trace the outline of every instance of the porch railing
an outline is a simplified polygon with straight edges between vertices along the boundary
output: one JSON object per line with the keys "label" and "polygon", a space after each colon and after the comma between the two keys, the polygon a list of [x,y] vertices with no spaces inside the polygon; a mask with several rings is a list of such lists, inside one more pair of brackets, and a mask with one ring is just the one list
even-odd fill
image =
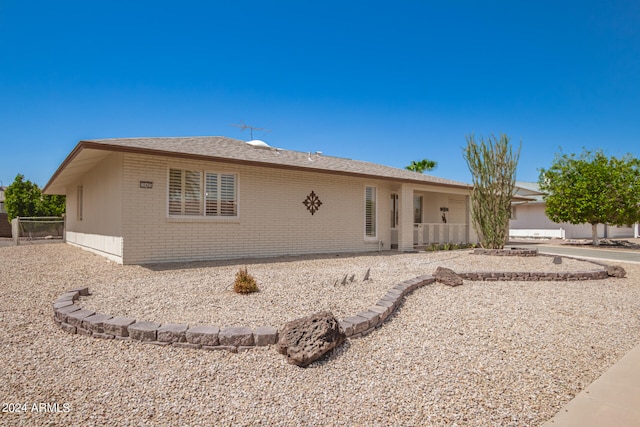
{"label": "porch railing", "polygon": [[449,243],[468,243],[467,240],[467,224],[459,223],[414,223],[414,245],[418,246],[422,246],[436,243],[440,244]]}

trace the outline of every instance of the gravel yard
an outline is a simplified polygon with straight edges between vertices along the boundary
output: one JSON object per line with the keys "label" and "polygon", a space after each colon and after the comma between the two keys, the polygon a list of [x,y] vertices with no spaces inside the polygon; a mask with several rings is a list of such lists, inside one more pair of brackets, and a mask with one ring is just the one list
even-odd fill
{"label": "gravel yard", "polygon": [[[640,341],[640,265],[626,265],[628,278],[599,281],[563,282],[468,282],[455,289],[436,284],[416,290],[382,328],[361,339],[351,340],[328,358],[303,369],[290,365],[270,347],[237,354],[156,346],[135,342],[95,339],[64,333],[52,320],[51,302],[68,289],[87,285],[94,295],[82,298],[80,305],[105,313],[161,322],[201,323],[219,326],[279,326],[294,318],[329,308],[337,317],[349,316],[369,306],[397,282],[434,271],[440,265],[459,271],[584,271],[598,268],[592,264],[565,258],[559,266],[548,257],[523,258],[474,256],[465,251],[410,254],[306,257],[153,266],[120,266],[68,245],[52,244],[0,248],[0,346],[0,395],[3,404],[26,404],[26,414],[0,412],[1,425],[373,425],[471,425],[540,425]],[[245,264],[258,281],[261,292],[243,297],[230,292],[236,270]],[[33,404],[49,403],[49,410],[33,411]],[[368,268],[372,280],[362,281]],[[57,403],[60,413],[50,413]],[[340,283],[347,274],[347,285]]]}
{"label": "gravel yard", "polygon": [[[148,266],[155,270],[141,276],[89,284],[93,296],[83,299],[80,306],[101,313],[164,323],[209,324],[219,326],[280,326],[289,321],[318,311],[329,310],[337,317],[342,318],[356,314],[373,304],[392,287],[399,282],[425,274],[432,274],[438,265],[449,267],[456,271],[587,271],[602,268],[589,262],[567,259],[560,265],[553,264],[551,257],[540,256],[532,258],[516,257],[506,260],[502,257],[472,256],[469,250],[413,255],[402,254],[392,255],[369,254],[356,256],[338,255],[315,257],[296,257],[240,261],[257,280],[261,292],[240,296],[232,291],[234,278],[240,266],[226,262],[202,262],[186,264]],[[368,270],[370,280],[363,281]]]}

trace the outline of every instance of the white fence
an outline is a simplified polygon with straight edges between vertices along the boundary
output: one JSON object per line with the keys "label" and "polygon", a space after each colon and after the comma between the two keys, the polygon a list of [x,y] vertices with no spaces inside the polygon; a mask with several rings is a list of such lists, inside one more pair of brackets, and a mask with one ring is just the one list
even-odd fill
{"label": "white fence", "polygon": [[558,229],[509,229],[509,238],[554,238],[565,239],[565,231],[562,227]]}
{"label": "white fence", "polygon": [[12,219],[11,223],[12,233],[12,237],[15,245],[19,244],[21,238],[26,238],[27,240],[42,239],[64,239],[65,225],[65,221],[64,217],[17,217]]}
{"label": "white fence", "polygon": [[434,243],[442,244],[447,243],[468,243],[467,225],[460,223],[450,223],[446,224],[442,223],[414,223],[414,245],[420,246],[427,245]]}

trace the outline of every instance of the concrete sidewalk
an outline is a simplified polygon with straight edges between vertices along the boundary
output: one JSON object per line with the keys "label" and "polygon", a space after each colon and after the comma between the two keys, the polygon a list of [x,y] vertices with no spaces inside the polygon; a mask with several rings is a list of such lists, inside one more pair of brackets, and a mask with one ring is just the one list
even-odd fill
{"label": "concrete sidewalk", "polygon": [[640,427],[640,344],[628,353],[613,366],[580,393],[552,418],[543,425],[543,427],[605,427],[609,426],[624,427]]}

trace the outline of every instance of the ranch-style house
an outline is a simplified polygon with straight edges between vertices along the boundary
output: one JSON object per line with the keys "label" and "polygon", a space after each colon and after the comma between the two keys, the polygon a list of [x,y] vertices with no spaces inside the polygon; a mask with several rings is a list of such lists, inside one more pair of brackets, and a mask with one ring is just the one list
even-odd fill
{"label": "ranch-style house", "polygon": [[119,263],[130,264],[307,254],[398,250],[407,251],[432,243],[465,243],[478,241],[470,225],[469,198],[471,187],[467,184],[382,165],[324,155],[319,152],[299,152],[272,147],[261,141],[244,141],[223,137],[163,137],[90,140],[80,141],[59,167],[45,187],[44,194],[66,194],[66,242],[102,255]]}

